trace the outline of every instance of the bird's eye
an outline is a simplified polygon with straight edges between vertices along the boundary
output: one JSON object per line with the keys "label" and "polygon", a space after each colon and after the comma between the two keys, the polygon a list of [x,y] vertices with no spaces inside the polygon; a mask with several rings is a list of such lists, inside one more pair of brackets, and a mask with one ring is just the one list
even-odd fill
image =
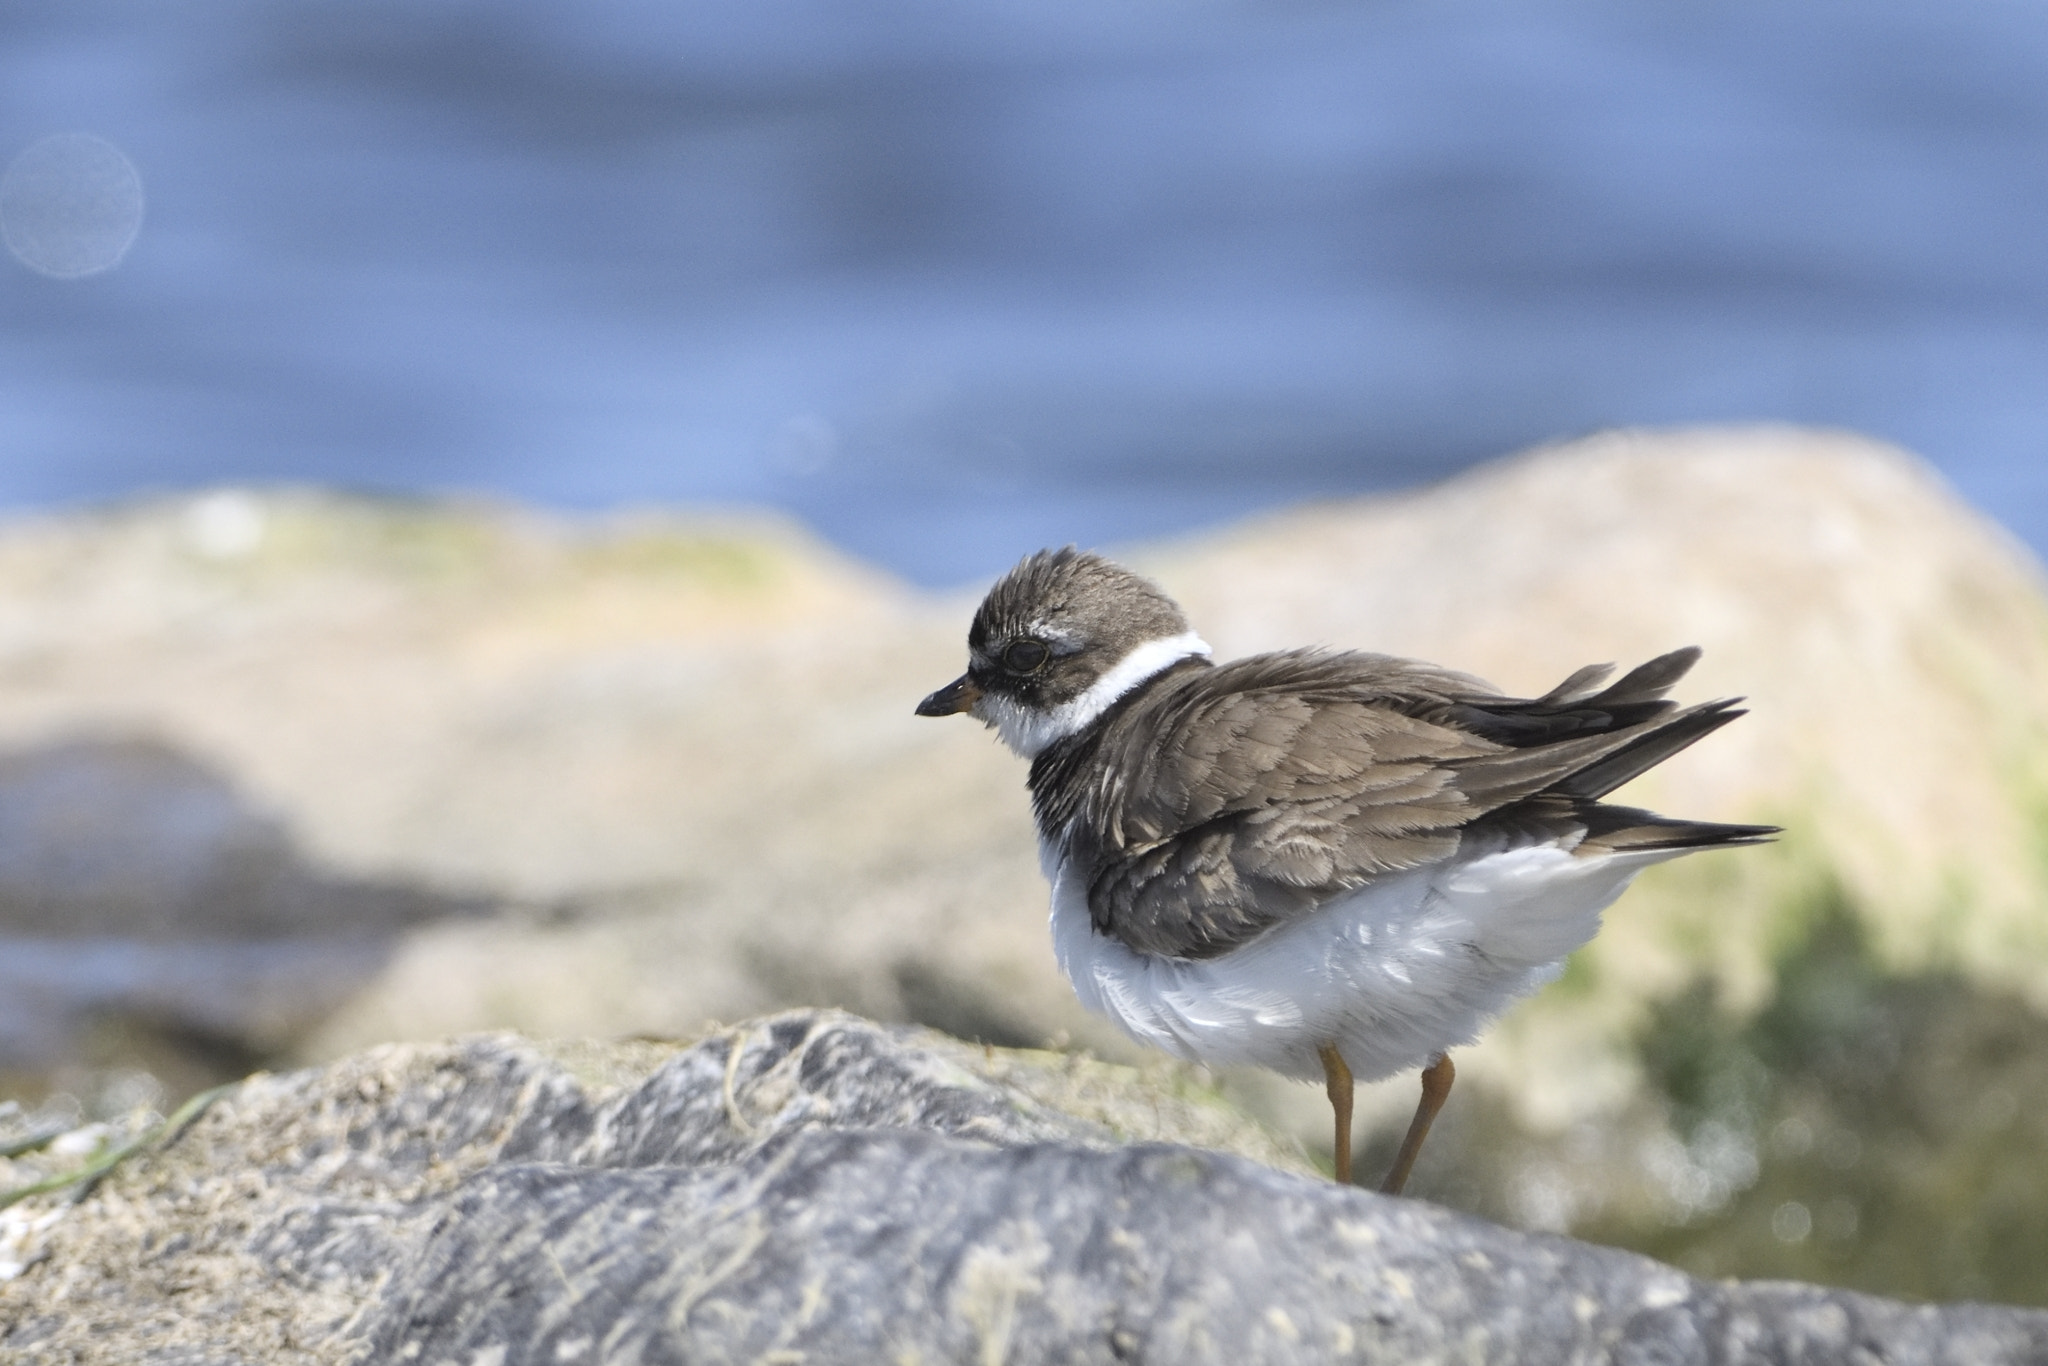
{"label": "bird's eye", "polygon": [[1014,642],[1003,651],[1002,664],[1007,671],[1017,674],[1029,674],[1042,667],[1049,657],[1050,651],[1044,643],[1036,640],[1025,639]]}

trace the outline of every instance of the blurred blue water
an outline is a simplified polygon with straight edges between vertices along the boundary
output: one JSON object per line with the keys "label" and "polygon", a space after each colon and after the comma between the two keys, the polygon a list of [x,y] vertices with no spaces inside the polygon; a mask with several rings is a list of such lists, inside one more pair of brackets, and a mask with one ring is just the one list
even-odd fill
{"label": "blurred blue water", "polygon": [[0,505],[58,503],[212,481],[294,479],[393,489],[483,488],[570,506],[713,499],[785,506],[851,549],[928,583],[988,574],[1036,544],[1148,536],[1307,496],[1414,484],[1525,443],[1612,424],[1772,418],[1853,426],[1915,447],[2039,549],[2048,539],[2048,8],[2018,0],[1621,0],[1246,0],[752,0],[736,6],[669,0],[180,0],[10,0],[0,11],[0,158],[56,131],[89,130],[126,150],[149,193],[142,236],[118,270],[66,283],[0,261]]}

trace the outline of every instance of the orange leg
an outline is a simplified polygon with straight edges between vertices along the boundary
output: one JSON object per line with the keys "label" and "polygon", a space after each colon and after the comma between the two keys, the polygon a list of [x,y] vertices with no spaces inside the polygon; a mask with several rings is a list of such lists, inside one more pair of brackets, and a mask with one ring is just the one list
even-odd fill
{"label": "orange leg", "polygon": [[1448,1096],[1455,1077],[1455,1070],[1447,1053],[1440,1056],[1421,1073],[1422,1092],[1418,1107],[1393,1165],[1381,1188],[1382,1193],[1396,1195],[1401,1193],[1433,1122]]}
{"label": "orange leg", "polygon": [[1326,1075],[1326,1091],[1333,1108],[1335,1127],[1334,1154],[1334,1175],[1337,1182],[1348,1185],[1351,1181],[1351,1130],[1353,1095],[1353,1078],[1348,1066],[1334,1044],[1325,1044],[1318,1050]]}

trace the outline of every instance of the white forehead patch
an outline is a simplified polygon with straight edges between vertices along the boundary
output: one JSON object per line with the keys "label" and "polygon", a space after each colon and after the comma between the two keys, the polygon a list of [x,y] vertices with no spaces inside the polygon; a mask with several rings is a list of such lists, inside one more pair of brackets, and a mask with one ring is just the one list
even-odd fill
{"label": "white forehead patch", "polygon": [[1054,645],[1064,647],[1059,653],[1072,653],[1082,642],[1081,636],[1067,628],[1040,621],[1034,621],[1027,627],[1027,634]]}
{"label": "white forehead patch", "polygon": [[1085,729],[1119,698],[1141,683],[1186,658],[1211,655],[1211,647],[1192,630],[1173,637],[1144,642],[1134,648],[1077,697],[1051,710],[1035,710],[993,693],[984,694],[972,710],[977,717],[993,724],[1006,745],[1022,757],[1033,758],[1049,745]]}

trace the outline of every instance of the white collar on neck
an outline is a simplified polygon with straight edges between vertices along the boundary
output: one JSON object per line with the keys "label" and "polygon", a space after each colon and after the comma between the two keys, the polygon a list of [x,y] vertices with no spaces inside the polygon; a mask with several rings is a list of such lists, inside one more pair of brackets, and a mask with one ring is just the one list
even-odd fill
{"label": "white collar on neck", "polygon": [[1185,658],[1211,655],[1211,647],[1192,630],[1173,637],[1146,641],[1130,651],[1080,695],[1049,711],[1028,710],[1005,698],[987,693],[977,709],[985,719],[993,722],[1006,746],[1025,758],[1034,758],[1047,746],[1087,728],[1124,694]]}

